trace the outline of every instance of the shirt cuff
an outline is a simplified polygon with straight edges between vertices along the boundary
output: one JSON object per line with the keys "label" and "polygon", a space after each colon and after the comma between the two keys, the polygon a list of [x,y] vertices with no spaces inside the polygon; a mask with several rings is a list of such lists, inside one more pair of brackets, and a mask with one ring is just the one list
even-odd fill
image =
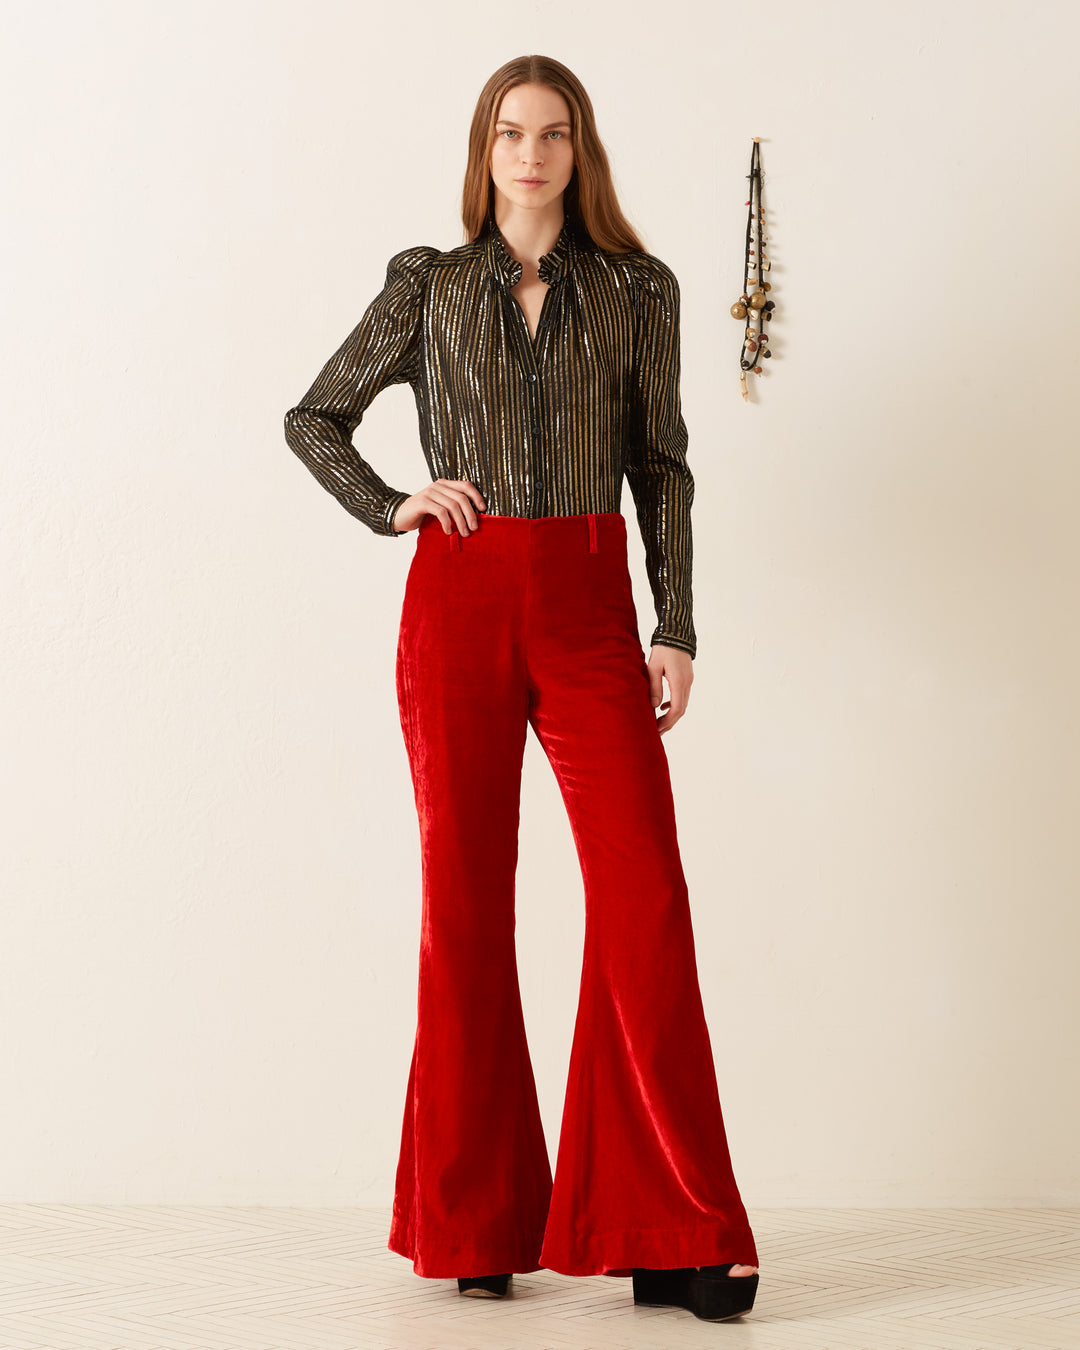
{"label": "shirt cuff", "polygon": [[393,527],[393,519],[401,505],[411,494],[399,491],[393,493],[388,500],[383,516],[384,533],[394,537],[401,537],[412,532],[408,530],[398,530]]}
{"label": "shirt cuff", "polygon": [[650,639],[650,644],[668,646],[687,652],[693,659],[696,655],[696,642],[671,635],[667,635],[657,630]]}

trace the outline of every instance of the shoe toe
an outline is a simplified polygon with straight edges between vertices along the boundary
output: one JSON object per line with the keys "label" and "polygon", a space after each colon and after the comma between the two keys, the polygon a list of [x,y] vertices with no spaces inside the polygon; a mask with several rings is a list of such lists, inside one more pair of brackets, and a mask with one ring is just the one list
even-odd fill
{"label": "shoe toe", "polygon": [[459,1293],[465,1296],[495,1298],[502,1297],[507,1293],[509,1282],[511,1278],[511,1274],[497,1274],[493,1275],[470,1277],[458,1277],[458,1283]]}

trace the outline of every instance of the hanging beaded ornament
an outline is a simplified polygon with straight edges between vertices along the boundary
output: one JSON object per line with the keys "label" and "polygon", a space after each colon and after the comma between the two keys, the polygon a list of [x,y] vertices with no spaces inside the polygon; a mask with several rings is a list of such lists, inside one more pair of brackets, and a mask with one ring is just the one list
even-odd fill
{"label": "hanging beaded ornament", "polygon": [[[766,322],[770,323],[775,302],[767,298],[772,285],[762,278],[772,267],[766,253],[765,214],[762,203],[759,137],[754,137],[750,172],[751,196],[745,204],[749,208],[747,217],[743,293],[730,309],[732,317],[747,322],[740,359],[740,383],[744,400],[749,399],[745,373],[750,370],[759,375],[764,372],[759,359],[772,357],[767,345],[769,335],[764,331]],[[757,207],[755,240],[755,198]]]}

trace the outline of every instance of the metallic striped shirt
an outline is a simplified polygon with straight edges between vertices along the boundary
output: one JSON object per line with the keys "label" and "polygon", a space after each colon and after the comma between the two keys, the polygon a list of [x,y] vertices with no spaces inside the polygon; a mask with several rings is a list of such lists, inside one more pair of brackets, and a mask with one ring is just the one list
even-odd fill
{"label": "metallic striped shirt", "polygon": [[680,394],[679,284],[667,264],[645,251],[609,252],[599,249],[581,226],[567,219],[553,248],[539,260],[539,279],[548,285],[534,337],[512,288],[521,279],[522,265],[509,252],[491,213],[479,238],[446,252],[425,244],[406,248],[389,259],[383,288],[297,405],[285,414],[285,440],[320,482],[349,512],[379,534],[401,536],[391,522],[409,492],[390,488],[351,442],[365,410],[384,386],[408,382],[414,391],[422,447],[431,477],[471,481],[479,488],[490,513],[528,518],[620,510],[623,478],[630,484],[658,623],[649,640],[697,654],[692,611],[692,480]]}

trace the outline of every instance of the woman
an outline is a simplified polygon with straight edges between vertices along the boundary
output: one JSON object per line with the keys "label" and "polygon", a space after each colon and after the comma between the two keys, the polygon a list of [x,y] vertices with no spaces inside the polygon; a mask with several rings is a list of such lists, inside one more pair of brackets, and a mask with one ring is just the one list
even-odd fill
{"label": "woman", "polygon": [[[417,1025],[403,1123],[389,1246],[425,1277],[457,1277],[461,1293],[501,1296],[515,1270],[632,1276],[636,1302],[687,1307],[709,1321],[736,1316],[754,1304],[757,1249],[731,1169],[698,975],[663,737],[686,711],[696,647],[691,598],[691,477],[679,391],[679,285],[667,265],[644,250],[619,208],[587,93],[557,60],[530,55],[508,62],[484,86],[473,117],[463,198],[467,243],[448,251],[418,244],[391,257],[383,289],[285,422],[288,444],[343,506],[380,535],[418,534],[404,594],[395,681],[421,830],[423,898]],[[554,767],[573,830],[585,883],[586,931],[577,1014],[554,1180],[546,1150],[520,1003],[513,931],[521,760],[530,724]],[[414,390],[430,482],[414,493],[390,488],[351,445],[364,411],[382,387],[408,381]],[[658,621],[645,661],[628,571],[626,520],[619,510],[624,476],[634,499]]]}

